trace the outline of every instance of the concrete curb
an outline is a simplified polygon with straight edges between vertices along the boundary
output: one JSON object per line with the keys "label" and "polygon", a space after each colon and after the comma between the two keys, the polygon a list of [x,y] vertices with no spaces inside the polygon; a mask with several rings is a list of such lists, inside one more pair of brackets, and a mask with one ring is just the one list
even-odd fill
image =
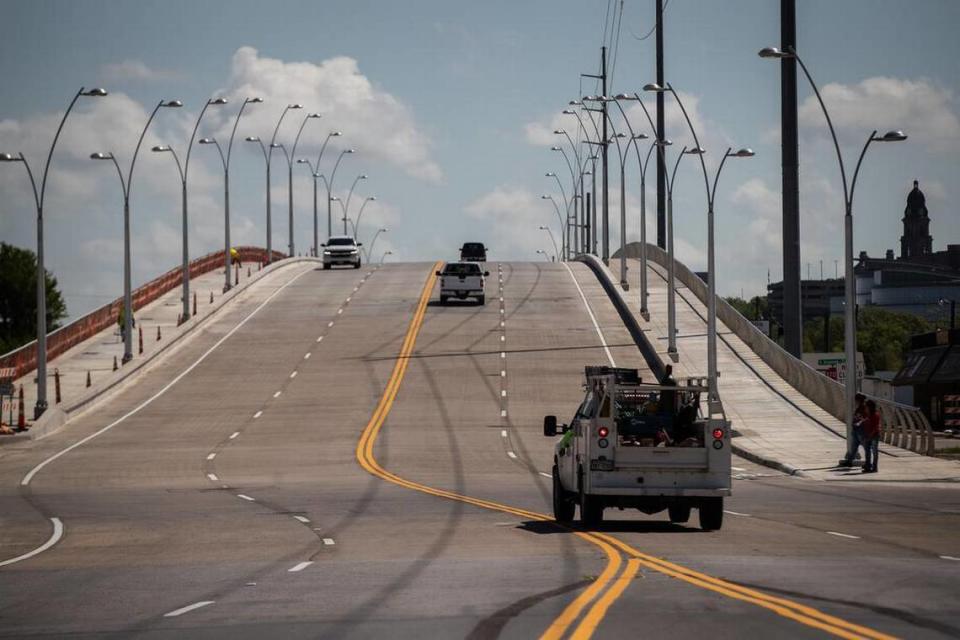
{"label": "concrete curb", "polygon": [[764,456],[732,443],[731,446],[733,453],[756,464],[777,470],[791,476],[810,478],[811,476],[804,471],[793,466]]}
{"label": "concrete curb", "polygon": [[93,386],[89,391],[72,402],[48,409],[40,419],[32,425],[27,433],[0,437],[0,447],[33,440],[38,440],[57,432],[70,421],[121,390],[136,375],[175,346],[183,343],[184,339],[194,334],[198,327],[205,326],[210,319],[215,317],[230,301],[266,276],[289,266],[306,263],[322,264],[322,260],[310,257],[295,257],[272,263],[244,282],[234,287],[216,302],[211,310],[197,319],[191,318],[172,339],[166,341],[158,348],[122,368],[120,375]]}

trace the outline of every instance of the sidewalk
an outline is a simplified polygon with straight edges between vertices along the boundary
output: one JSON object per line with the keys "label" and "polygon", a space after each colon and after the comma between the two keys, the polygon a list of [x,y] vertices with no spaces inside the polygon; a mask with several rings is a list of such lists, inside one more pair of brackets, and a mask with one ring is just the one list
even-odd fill
{"label": "sidewalk", "polygon": [[[175,341],[187,330],[223,304],[224,271],[222,267],[193,278],[190,283],[191,299],[196,292],[197,315],[178,327],[177,322],[182,309],[181,288],[177,287],[134,313],[136,325],[133,331],[133,359],[125,367],[122,362],[124,347],[118,325],[113,325],[49,361],[47,365],[47,388],[48,412],[74,404],[89,394],[111,387],[139,363],[149,358],[155,352]],[[15,381],[17,394],[22,384],[25,398],[24,407],[28,426],[34,425],[33,413],[37,392],[35,370]],[[261,274],[256,263],[242,265],[239,274],[239,285],[235,285],[231,293],[243,288]],[[3,404],[2,424],[9,424],[10,408],[6,400]],[[22,440],[24,434],[14,435],[0,435],[0,445],[5,441]],[[61,402],[57,403],[55,372],[59,372]],[[13,427],[17,424],[17,405],[13,409]],[[139,349],[140,330],[143,338],[143,353]],[[37,437],[38,432],[28,433],[24,435]],[[114,371],[114,362],[119,369]]]}
{"label": "sidewalk", "polygon": [[[843,469],[836,466],[846,451],[845,425],[798,392],[773,371],[718,319],[717,363],[719,374],[718,387],[725,411],[737,436],[732,440],[737,452],[749,459],[784,471],[821,480],[860,481],[932,481],[960,482],[960,462],[938,459],[882,444],[878,473],[863,475],[859,469]],[[677,281],[676,303],[679,361],[674,364],[675,376],[707,376],[706,308],[691,291]],[[648,266],[648,304],[651,320],[646,323],[640,315],[639,260],[627,259],[630,290],[625,293],[625,299],[664,362],[671,362],[667,352],[667,291],[665,270],[651,262]],[[609,268],[615,282],[619,282],[620,260],[611,258]]]}

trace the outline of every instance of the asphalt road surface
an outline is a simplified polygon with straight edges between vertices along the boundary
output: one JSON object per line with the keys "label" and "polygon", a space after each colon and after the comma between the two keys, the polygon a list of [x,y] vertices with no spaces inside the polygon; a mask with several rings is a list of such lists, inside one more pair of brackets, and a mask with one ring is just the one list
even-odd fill
{"label": "asphalt road surface", "polygon": [[610,637],[959,637],[960,493],[955,486],[870,483],[837,485],[790,478],[735,458],[734,485],[722,531],[705,533],[694,525],[670,525],[665,516],[610,510],[598,531],[567,530],[550,524],[550,477],[553,441],[540,435],[543,414],[556,413],[564,422],[580,402],[583,365],[615,363],[648,371],[594,276],[580,264],[489,263],[487,304],[438,304],[432,264],[394,264],[379,269],[308,271],[295,278],[285,269],[253,287],[225,313],[126,388],[48,439],[0,450],[0,636],[7,637],[453,638]]}

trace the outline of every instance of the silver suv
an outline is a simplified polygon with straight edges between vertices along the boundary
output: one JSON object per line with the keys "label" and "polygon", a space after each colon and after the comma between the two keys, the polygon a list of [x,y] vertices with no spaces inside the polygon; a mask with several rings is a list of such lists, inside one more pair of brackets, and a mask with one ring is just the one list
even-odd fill
{"label": "silver suv", "polygon": [[361,258],[359,248],[363,243],[357,243],[353,237],[347,236],[331,236],[326,243],[321,245],[324,249],[323,254],[323,269],[329,269],[334,265],[351,265],[356,269],[360,268],[361,264]]}

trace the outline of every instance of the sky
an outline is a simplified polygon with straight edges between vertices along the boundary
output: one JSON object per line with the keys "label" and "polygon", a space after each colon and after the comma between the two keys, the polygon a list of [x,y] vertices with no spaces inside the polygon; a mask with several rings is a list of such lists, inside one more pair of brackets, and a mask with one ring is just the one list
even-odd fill
{"label": "sky", "polygon": [[[560,113],[571,99],[600,91],[580,73],[598,73],[601,45],[611,43],[611,94],[638,91],[655,76],[654,0],[465,1],[461,0],[192,1],[0,0],[0,23],[8,27],[0,45],[0,152],[25,154],[39,180],[58,121],[79,87],[103,86],[110,96],[80,99],[65,126],[51,165],[44,208],[46,266],[59,280],[72,318],[118,297],[122,291],[122,191],[115,169],[87,158],[94,152],[113,152],[126,172],[147,116],[161,100],[183,100],[183,109],[160,109],[143,140],[130,189],[134,286],[180,264],[180,180],[171,154],[150,153],[153,145],[170,144],[183,160],[192,129],[207,99],[225,96],[229,104],[207,109],[197,135],[215,137],[225,147],[243,99],[260,96],[264,103],[247,105],[239,122],[229,164],[232,245],[265,245],[265,162],[259,147],[243,140],[250,135],[269,141],[286,104],[303,103],[304,109],[287,112],[276,138],[289,152],[307,113],[322,115],[305,123],[295,155],[315,161],[330,131],[343,131],[326,146],[318,169],[327,179],[344,149],[331,190],[343,203],[356,182],[347,212],[353,220],[365,202],[357,236],[367,244],[380,227],[374,259],[391,250],[391,261],[455,259],[462,241],[485,241],[492,260],[543,260],[536,250],[554,253],[545,225],[559,241],[558,215],[544,193],[564,201],[548,171],[561,176],[567,196],[572,192],[567,164],[550,146],[565,142],[551,132],[559,126],[577,138],[577,119]],[[798,50],[822,92],[837,131],[849,175],[871,130],[903,129],[907,142],[871,146],[858,180],[854,208],[855,250],[875,255],[898,248],[905,197],[916,178],[927,196],[935,251],[960,240],[960,58],[960,4],[952,0],[805,0],[797,3]],[[759,48],[779,44],[779,3],[772,0],[669,0],[665,12],[665,77],[679,93],[697,131],[711,178],[726,147],[751,147],[757,156],[727,162],[716,194],[717,288],[722,295],[759,295],[782,274],[780,224],[779,63],[757,57]],[[802,275],[831,277],[842,254],[843,185],[824,117],[802,75],[799,80]],[[191,258],[223,248],[223,169],[214,147],[194,144],[188,169]],[[706,198],[700,164],[690,155],[680,164],[673,192],[677,256],[697,271],[706,268]],[[35,250],[36,220],[30,184],[21,165],[0,164],[0,240]],[[295,252],[307,252],[313,241],[313,181],[305,164],[292,164]],[[278,151],[272,158],[273,247],[285,251],[288,243],[288,163]],[[638,240],[640,231],[640,173],[635,156],[626,166],[627,241]],[[610,148],[611,245],[620,245],[619,159]],[[675,102],[666,99],[667,135],[677,148],[693,142]],[[647,186],[648,238],[655,238],[655,182],[651,166]],[[635,103],[625,107],[634,131],[651,133]],[[326,192],[320,181],[320,242],[327,236]],[[333,233],[343,233],[339,202],[333,202]],[[627,130],[615,111],[612,126]],[[622,7],[619,29],[609,26]],[[655,117],[655,98],[644,101]]]}

